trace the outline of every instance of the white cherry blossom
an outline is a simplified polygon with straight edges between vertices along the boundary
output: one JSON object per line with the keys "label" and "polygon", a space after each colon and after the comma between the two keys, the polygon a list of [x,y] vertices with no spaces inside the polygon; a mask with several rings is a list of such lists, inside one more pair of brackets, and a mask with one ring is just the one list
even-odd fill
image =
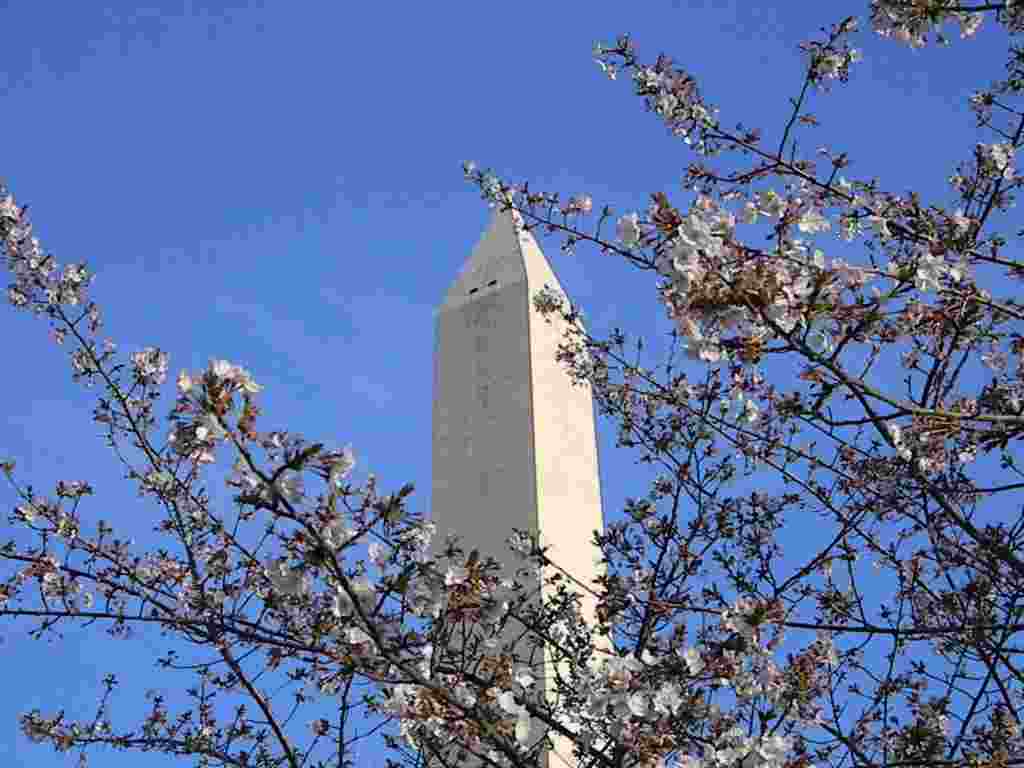
{"label": "white cherry blossom", "polygon": [[620,217],[617,223],[617,234],[618,238],[626,248],[633,248],[638,244],[641,236],[641,232],[639,222],[639,214],[635,212]]}

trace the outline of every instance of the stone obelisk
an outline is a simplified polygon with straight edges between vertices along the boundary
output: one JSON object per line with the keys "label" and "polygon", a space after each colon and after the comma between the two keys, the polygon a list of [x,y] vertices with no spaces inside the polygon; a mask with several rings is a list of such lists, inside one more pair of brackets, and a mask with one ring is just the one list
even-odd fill
{"label": "stone obelisk", "polygon": [[[450,531],[459,535],[465,552],[475,548],[504,562],[514,559],[505,542],[515,529],[537,532],[555,562],[587,586],[599,573],[591,534],[602,527],[598,459],[592,392],[587,384],[574,384],[555,356],[565,328],[559,317],[550,323],[533,308],[533,295],[546,287],[562,291],[550,264],[516,212],[499,210],[451,287],[436,317],[433,421],[432,516],[440,539]],[[548,762],[552,767],[571,764],[571,750],[558,743]],[[583,599],[584,614],[592,613],[593,600]]]}

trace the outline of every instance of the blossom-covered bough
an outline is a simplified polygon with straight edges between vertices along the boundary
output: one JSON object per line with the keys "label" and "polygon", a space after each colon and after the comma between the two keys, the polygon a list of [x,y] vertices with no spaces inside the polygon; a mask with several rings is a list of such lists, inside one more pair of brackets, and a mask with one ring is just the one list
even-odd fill
{"label": "blossom-covered bough", "polygon": [[[581,585],[525,533],[494,553],[463,552],[456,541],[434,542],[432,526],[407,507],[411,487],[384,494],[374,479],[354,484],[352,451],[257,427],[259,384],[240,366],[217,359],[205,371],[180,373],[165,424],[156,410],[170,369],[166,354],[152,347],[119,359],[87,294],[91,276],[85,265],[58,266],[33,236],[23,209],[0,191],[0,229],[12,278],[10,304],[45,317],[70,353],[73,379],[101,390],[94,415],[138,491],[151,502],[161,547],[139,552],[107,523],[90,521],[87,482],[61,482],[49,498],[22,484],[12,461],[3,467],[20,500],[11,518],[16,540],[2,548],[1,614],[43,637],[71,620],[131,641],[132,631],[160,630],[172,646],[162,664],[198,676],[184,703],[153,695],[142,723],[114,724],[106,714],[118,680],[109,676],[94,718],[73,721],[59,712],[26,712],[21,723],[29,738],[84,755],[99,744],[186,756],[201,764],[247,766],[352,765],[361,740],[375,738],[405,764],[517,766],[542,765],[549,740],[571,743],[580,766],[699,766],[703,768],[1010,766],[1024,763],[1020,721],[1024,680],[1024,479],[1015,454],[1024,430],[1024,308],[1016,298],[1024,265],[1015,255],[1011,206],[1021,181],[1014,158],[1024,135],[1024,55],[1011,36],[1006,78],[971,97],[980,137],[949,178],[953,202],[929,201],[848,174],[849,157],[825,148],[803,157],[794,137],[816,125],[809,101],[855,74],[857,19],[850,16],[803,46],[807,67],[790,116],[773,137],[757,129],[730,130],[692,76],[664,56],[644,64],[629,37],[595,48],[596,61],[611,79],[628,75],[646,107],[697,153],[678,200],[658,190],[648,210],[616,215],[584,194],[563,200],[466,165],[467,176],[494,205],[516,208],[527,225],[563,236],[566,249],[593,248],[647,273],[673,331],[663,359],[650,363],[621,331],[604,338],[583,329],[577,309],[546,291],[534,298],[541,312],[562,314],[571,328],[558,355],[574,376],[591,382],[599,408],[618,428],[619,444],[656,469],[651,488],[616,512],[598,539],[606,576]],[[1022,3],[874,0],[867,11],[874,32],[918,48],[937,41],[952,27],[964,38],[1024,28]],[[215,508],[206,489],[222,465],[235,495],[232,509]],[[558,588],[544,604],[527,587],[538,564]],[[592,591],[598,605],[596,626],[580,616],[578,591]],[[524,579],[508,579],[494,557],[519,562]]]}

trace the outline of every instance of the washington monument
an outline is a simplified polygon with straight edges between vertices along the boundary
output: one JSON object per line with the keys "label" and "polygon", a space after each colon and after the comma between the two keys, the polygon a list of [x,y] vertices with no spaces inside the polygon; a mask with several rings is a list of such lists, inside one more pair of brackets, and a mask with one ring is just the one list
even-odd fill
{"label": "washington monument", "polygon": [[[561,291],[560,284],[533,236],[524,229],[517,212],[496,210],[490,226],[455,279],[437,313],[435,334],[432,469],[432,518],[441,539],[449,532],[456,533],[465,552],[475,548],[506,563],[513,557],[505,542],[515,529],[537,532],[551,559],[585,585],[598,576],[597,551],[592,542],[592,531],[603,529],[593,402],[589,385],[574,385],[556,355],[565,324],[556,316],[550,324],[533,308],[532,297],[545,286]],[[557,742],[549,761],[552,766],[572,765],[571,755]],[[592,613],[592,600],[583,600],[584,614]]]}

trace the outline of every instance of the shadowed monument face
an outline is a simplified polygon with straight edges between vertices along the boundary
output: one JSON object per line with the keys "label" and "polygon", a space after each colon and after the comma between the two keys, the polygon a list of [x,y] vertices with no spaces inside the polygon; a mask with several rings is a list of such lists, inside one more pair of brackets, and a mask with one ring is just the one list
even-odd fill
{"label": "shadowed monument face", "polygon": [[[591,533],[602,528],[597,449],[592,396],[589,386],[574,385],[555,356],[565,328],[557,318],[550,324],[533,309],[532,297],[546,286],[561,291],[559,282],[532,235],[522,229],[514,213],[499,211],[452,285],[436,316],[433,419],[432,516],[440,542],[449,533],[456,533],[465,552],[476,549],[512,567],[514,558],[506,543],[515,529],[537,532],[553,560],[585,584],[598,575]],[[592,601],[584,600],[584,615],[592,615]],[[561,764],[558,744],[550,764]]]}

